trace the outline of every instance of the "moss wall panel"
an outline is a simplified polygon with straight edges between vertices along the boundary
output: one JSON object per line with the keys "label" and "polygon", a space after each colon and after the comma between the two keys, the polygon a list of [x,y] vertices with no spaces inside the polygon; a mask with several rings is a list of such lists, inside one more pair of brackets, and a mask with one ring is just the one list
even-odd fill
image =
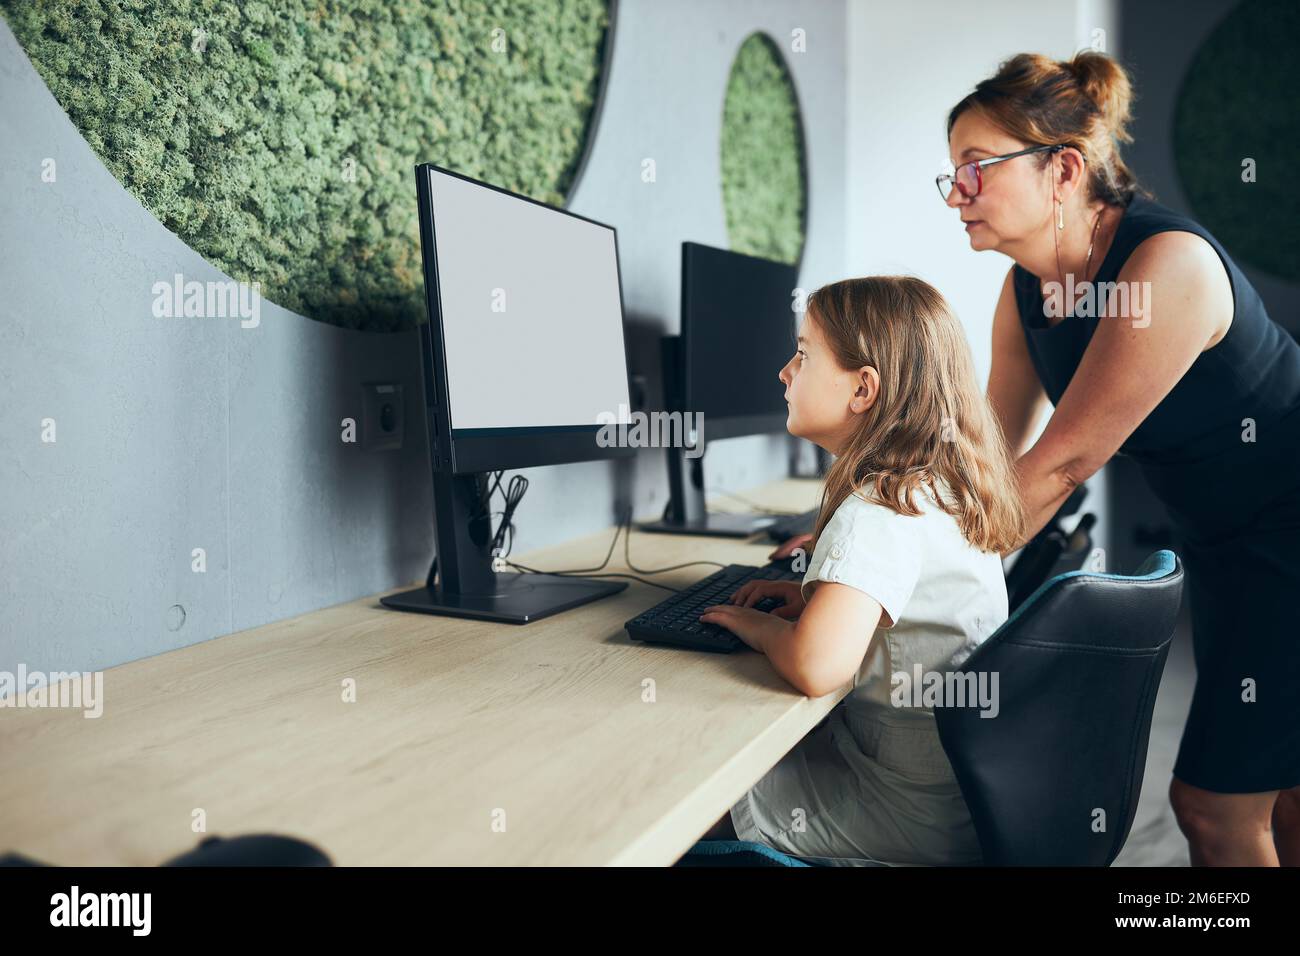
{"label": "moss wall panel", "polygon": [[398,0],[219,2],[215,0],[0,0],[0,10],[55,97],[116,178],[158,219],[204,257],[238,280],[261,281],[264,297],[310,317],[349,327],[391,331],[424,320],[413,166],[427,160],[549,202],[563,203],[582,156],[596,100],[609,19],[605,0],[448,0],[439,3]]}
{"label": "moss wall panel", "polygon": [[721,149],[723,197],[730,245],[735,251],[794,264],[800,260],[804,243],[807,199],[802,123],[794,84],[779,50],[771,38],[762,33],[753,33],[742,43],[731,69],[725,97]]}

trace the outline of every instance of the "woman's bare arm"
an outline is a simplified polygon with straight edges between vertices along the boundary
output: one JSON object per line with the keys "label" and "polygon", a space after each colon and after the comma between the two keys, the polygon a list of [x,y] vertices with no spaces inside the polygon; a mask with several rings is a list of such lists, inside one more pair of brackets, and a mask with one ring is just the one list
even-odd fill
{"label": "woman's bare arm", "polygon": [[1046,524],[1069,493],[1103,466],[1182,378],[1231,312],[1231,288],[1221,261],[1209,243],[1191,232],[1166,232],[1150,237],[1138,245],[1119,274],[1118,282],[1141,292],[1142,317],[1135,316],[1133,300],[1126,315],[1102,317],[1072,379],[1037,443],[1016,462],[1020,485],[1028,516],[1025,542]]}
{"label": "woman's bare arm", "polygon": [[1007,274],[995,309],[992,337],[992,360],[987,392],[987,397],[999,421],[1013,459],[1019,458],[1027,449],[1030,438],[1050,402],[1031,360],[1015,302],[1011,269]]}

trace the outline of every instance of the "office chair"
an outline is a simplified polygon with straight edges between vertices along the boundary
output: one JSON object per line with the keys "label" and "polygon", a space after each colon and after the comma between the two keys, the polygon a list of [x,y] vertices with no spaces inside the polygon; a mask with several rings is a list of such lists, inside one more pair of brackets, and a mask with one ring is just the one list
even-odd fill
{"label": "office chair", "polygon": [[1062,520],[1078,512],[1088,492],[1086,485],[1078,485],[1062,504],[1052,518],[1021,550],[1006,575],[1009,611],[1013,612],[1051,576],[1081,569],[1092,550],[1091,530],[1097,520],[1094,514],[1086,513],[1081,516],[1072,531],[1067,534],[1062,525]]}
{"label": "office chair", "polygon": [[[1182,564],[1172,551],[1162,550],[1150,555],[1132,576],[1084,571],[1066,572],[1044,583],[957,669],[957,673],[997,673],[998,714],[982,718],[980,708],[935,708],[939,735],[973,819],[985,865],[1110,865],[1123,847],[1132,825],[1143,778],[1154,703],[1177,618],[1183,583]],[[796,858],[750,841],[699,841],[676,866],[819,866],[820,858]]]}
{"label": "office chair", "polygon": [[1000,713],[989,720],[970,707],[936,709],[937,728],[973,818],[986,865],[1034,865],[1109,866],[1122,849],[1133,822],[1142,782],[1154,703],[1177,619],[1183,584],[1182,564],[1172,551],[1162,550],[1150,555],[1132,576],[1084,571],[1062,573],[1044,584],[968,658],[958,671],[998,673]]}

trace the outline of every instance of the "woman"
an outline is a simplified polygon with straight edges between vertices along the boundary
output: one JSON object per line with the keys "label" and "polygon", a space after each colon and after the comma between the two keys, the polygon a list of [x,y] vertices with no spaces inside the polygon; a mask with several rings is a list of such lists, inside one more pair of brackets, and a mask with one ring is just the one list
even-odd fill
{"label": "woman", "polygon": [[[938,179],[946,204],[958,213],[974,250],[998,250],[1013,259],[996,305],[988,395],[1014,455],[1027,516],[1026,541],[1044,526],[1070,492],[1117,454],[1132,456],[1169,512],[1186,575],[1198,678],[1168,794],[1195,865],[1300,865],[1300,627],[1293,602],[1300,593],[1300,346],[1268,316],[1254,289],[1209,231],[1144,196],[1117,152],[1130,114],[1131,87],[1124,69],[1101,53],[1086,51],[1062,63],[1032,53],[1015,56],[956,105],[947,118],[953,172]],[[1056,407],[1033,447],[1025,447],[1048,399]]]}

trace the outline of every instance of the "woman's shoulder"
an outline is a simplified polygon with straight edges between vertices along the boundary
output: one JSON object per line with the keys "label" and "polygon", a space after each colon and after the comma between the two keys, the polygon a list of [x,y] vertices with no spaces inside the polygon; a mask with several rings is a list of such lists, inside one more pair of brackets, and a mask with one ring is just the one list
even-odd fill
{"label": "woman's shoulder", "polygon": [[1124,233],[1115,240],[1119,248],[1108,279],[1158,281],[1181,288],[1196,305],[1215,317],[1234,314],[1236,297],[1247,280],[1235,271],[1235,266],[1227,252],[1211,233],[1193,219],[1175,212],[1151,200],[1139,196],[1134,198]]}
{"label": "woman's shoulder", "polygon": [[1155,223],[1178,222],[1190,223],[1200,228],[1198,223],[1189,217],[1177,212],[1161,203],[1152,196],[1135,193],[1125,209],[1122,224],[1129,226],[1144,226]]}
{"label": "woman's shoulder", "polygon": [[1172,249],[1194,249],[1199,247],[1209,251],[1218,251],[1212,234],[1196,220],[1167,207],[1150,197],[1136,194],[1130,202],[1120,222],[1113,244],[1117,249],[1121,262],[1142,245],[1147,251],[1157,246],[1166,246]]}

